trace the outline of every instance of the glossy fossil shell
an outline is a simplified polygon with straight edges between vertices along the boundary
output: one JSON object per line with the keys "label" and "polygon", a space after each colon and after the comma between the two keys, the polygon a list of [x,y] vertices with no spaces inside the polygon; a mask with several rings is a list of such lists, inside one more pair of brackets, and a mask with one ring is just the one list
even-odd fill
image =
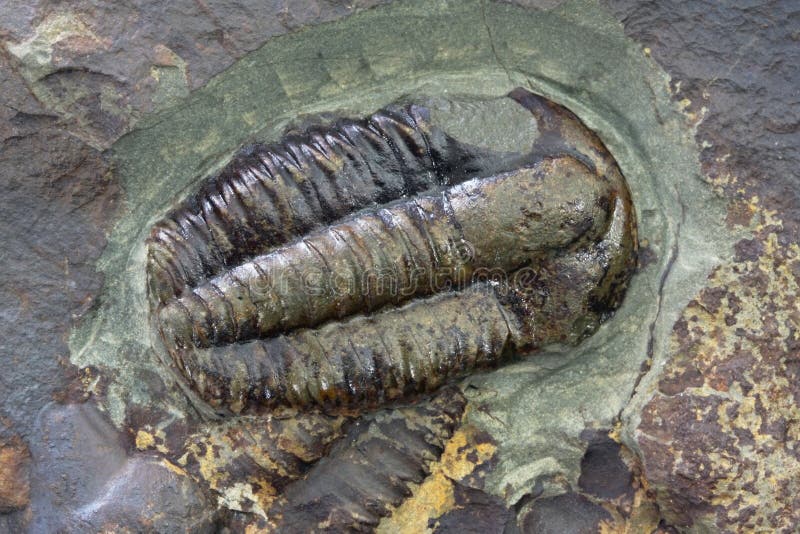
{"label": "glossy fossil shell", "polygon": [[202,399],[235,412],[286,407],[334,410],[374,407],[433,391],[446,382],[471,371],[499,365],[515,355],[553,342],[576,343],[590,333],[618,307],[635,264],[636,242],[634,213],[625,181],[605,146],[567,110],[519,88],[507,96],[534,116],[539,134],[531,149],[515,153],[494,151],[464,143],[436,125],[424,104],[393,105],[363,120],[343,120],[271,146],[255,145],[242,150],[229,165],[153,227],[148,243],[148,284],[154,323],[176,365]]}

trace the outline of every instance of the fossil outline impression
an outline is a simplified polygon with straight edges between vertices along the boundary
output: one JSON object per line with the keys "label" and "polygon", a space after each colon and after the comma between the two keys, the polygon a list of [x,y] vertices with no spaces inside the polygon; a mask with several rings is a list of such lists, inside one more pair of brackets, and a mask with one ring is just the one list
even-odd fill
{"label": "fossil outline impression", "polygon": [[[457,128],[438,125],[435,105],[392,105],[363,120],[341,119],[332,124],[285,137],[280,144],[247,146],[222,170],[153,227],[148,242],[147,279],[154,322],[176,366],[197,393],[212,405],[235,413],[281,408],[317,408],[327,411],[371,408],[433,391],[446,382],[474,370],[495,367],[519,355],[555,342],[575,344],[592,333],[620,304],[635,266],[637,246],[635,218],[628,188],[618,166],[601,142],[568,110],[526,90],[516,89],[502,100],[531,119],[532,143],[516,151],[465,141]],[[475,103],[448,112],[470,114]]]}

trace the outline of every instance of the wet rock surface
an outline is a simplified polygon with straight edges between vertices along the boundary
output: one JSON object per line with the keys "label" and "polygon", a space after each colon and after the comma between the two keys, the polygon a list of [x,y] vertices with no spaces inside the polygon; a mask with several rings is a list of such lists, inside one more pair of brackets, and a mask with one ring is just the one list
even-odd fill
{"label": "wet rock surface", "polygon": [[[107,149],[154,111],[177,110],[188,95],[274,36],[355,14],[375,3],[277,2],[264,9],[244,2],[203,2],[164,8],[161,1],[124,9],[86,1],[72,4],[9,2],[0,9],[0,235],[2,239],[0,350],[5,366],[0,381],[0,530],[46,531],[60,528],[152,530],[271,527],[263,515],[286,490],[309,497],[319,459],[356,458],[365,451],[340,440],[365,423],[353,417],[209,424],[191,406],[172,377],[142,365],[126,409],[115,403],[123,368],[76,364],[67,341],[72,324],[84,322],[109,296],[105,272],[98,264],[110,233],[127,211],[135,210],[141,191],[120,182],[116,161]],[[798,323],[797,307],[800,133],[796,96],[800,16],[791,2],[755,2],[742,7],[706,2],[676,3],[622,1],[603,3],[642,54],[670,75],[670,90],[699,151],[704,183],[726,206],[724,229],[741,237],[729,259],[719,263],[700,290],[686,290],[680,312],[650,346],[636,347],[643,372],[623,381],[636,390],[621,412],[576,419],[572,437],[552,446],[555,467],[542,468],[520,461],[515,448],[504,448],[503,425],[530,426],[545,418],[540,410],[501,413],[486,399],[492,390],[468,388],[466,415],[442,434],[423,404],[402,423],[431,438],[436,451],[404,492],[380,500],[385,514],[378,529],[460,531],[468,523],[483,531],[596,531],[606,527],[653,533],[682,529],[794,531],[798,524]],[[691,254],[643,242],[642,269],[655,268],[672,254],[676,264],[693,261]],[[493,62],[511,57],[517,44],[498,31],[481,42]],[[582,19],[559,2],[514,2],[515,8]],[[547,392],[557,395],[586,381],[588,374],[561,382],[554,364]],[[368,66],[344,62],[324,75],[335,84]],[[211,161],[225,151],[213,137],[206,138]],[[278,62],[273,76],[292,86]],[[591,94],[595,87],[590,76],[578,84]],[[315,57],[303,57],[308,69],[318,63]],[[497,427],[475,425],[495,417]]]}

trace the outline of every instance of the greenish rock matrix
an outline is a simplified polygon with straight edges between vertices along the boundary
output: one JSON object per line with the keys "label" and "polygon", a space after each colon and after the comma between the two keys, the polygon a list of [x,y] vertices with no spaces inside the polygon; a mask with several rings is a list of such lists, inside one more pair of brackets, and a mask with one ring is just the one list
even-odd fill
{"label": "greenish rock matrix", "polygon": [[[143,121],[113,146],[113,154],[126,201],[125,213],[111,233],[99,267],[105,275],[105,291],[95,311],[71,337],[71,361],[79,367],[94,366],[110,378],[103,405],[117,426],[123,426],[134,406],[164,413],[160,426],[185,418],[200,427],[217,423],[197,417],[194,408],[153,350],[144,283],[144,239],[151,224],[245,142],[255,139],[274,140],[297,116],[336,111],[361,116],[407,94],[446,98],[453,95],[499,96],[520,85],[568,107],[603,138],[629,182],[638,215],[640,237],[651,259],[635,277],[622,308],[600,332],[576,349],[553,349],[509,367],[469,379],[462,384],[469,400],[467,421],[489,433],[498,446],[497,463],[485,479],[486,489],[512,505],[539,483],[543,495],[559,494],[576,481],[585,444],[580,435],[587,429],[611,428],[626,408],[644,369],[662,362],[669,330],[686,302],[701,287],[710,269],[730,254],[731,232],[721,230],[725,212],[701,177],[696,150],[682,115],[670,98],[667,78],[623,32],[619,24],[593,2],[570,1],[548,11],[527,10],[510,5],[479,2],[411,1],[365,11],[343,20],[275,38],[193,93]],[[635,409],[623,418],[623,432],[637,425]],[[150,387],[155,372],[167,386],[157,391]],[[480,116],[475,119],[470,136],[481,128]],[[638,387],[652,387],[645,373]],[[499,133],[484,131],[491,141]]]}

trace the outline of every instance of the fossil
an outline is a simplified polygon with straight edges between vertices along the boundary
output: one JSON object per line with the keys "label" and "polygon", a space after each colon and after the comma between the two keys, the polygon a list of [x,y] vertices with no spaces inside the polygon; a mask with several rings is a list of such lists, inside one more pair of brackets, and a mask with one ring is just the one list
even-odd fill
{"label": "fossil", "polygon": [[[619,168],[601,142],[568,110],[520,88],[503,100],[531,118],[532,142],[516,151],[474,142],[481,132],[441,126],[434,104],[394,104],[362,120],[343,119],[286,137],[278,145],[252,145],[240,151],[226,167],[153,227],[148,242],[147,279],[154,324],[175,364],[192,388],[213,406],[236,412],[286,408],[317,408],[327,411],[371,408],[425,394],[468,372],[493,367],[553,342],[574,344],[592,333],[619,306],[636,262],[636,226],[629,191]],[[467,124],[475,104],[465,106],[456,124]],[[512,124],[497,118],[499,129]]]}

